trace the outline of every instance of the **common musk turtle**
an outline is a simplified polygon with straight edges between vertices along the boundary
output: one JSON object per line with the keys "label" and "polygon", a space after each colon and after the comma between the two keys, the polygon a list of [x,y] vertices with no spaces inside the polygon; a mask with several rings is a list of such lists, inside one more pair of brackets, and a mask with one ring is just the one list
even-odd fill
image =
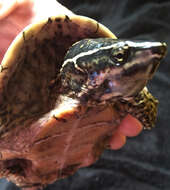
{"label": "common musk turtle", "polygon": [[0,176],[7,178],[23,188],[37,189],[75,172],[78,168],[87,166],[96,161],[107,145],[111,135],[122,119],[129,113],[134,116],[142,122],[145,128],[150,129],[155,124],[157,105],[158,101],[150,94],[145,86],[147,82],[151,79],[166,51],[166,43],[137,41],[116,39],[115,35],[104,26],[96,21],[86,17],[75,15],[69,16],[65,15],[55,16],[31,25],[26,28],[18,35],[9,48],[2,61],[0,73],[0,150],[1,154],[0,167]]}

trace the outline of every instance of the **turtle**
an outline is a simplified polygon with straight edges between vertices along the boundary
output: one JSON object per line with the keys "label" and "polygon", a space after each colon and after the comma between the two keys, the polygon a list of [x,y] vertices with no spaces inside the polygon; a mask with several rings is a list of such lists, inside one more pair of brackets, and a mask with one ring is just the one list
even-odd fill
{"label": "turtle", "polygon": [[111,135],[124,117],[129,113],[141,121],[145,129],[150,129],[155,125],[158,101],[147,89],[146,84],[152,77],[160,63],[166,52],[166,43],[157,42],[117,39],[115,35],[106,27],[95,20],[84,16],[76,15],[60,15],[47,18],[26,27],[14,40],[7,51],[0,67],[0,173],[0,177],[5,177],[10,180],[23,189],[35,189],[42,188],[58,179],[64,178],[76,172],[79,168],[88,166],[96,161],[107,146]]}

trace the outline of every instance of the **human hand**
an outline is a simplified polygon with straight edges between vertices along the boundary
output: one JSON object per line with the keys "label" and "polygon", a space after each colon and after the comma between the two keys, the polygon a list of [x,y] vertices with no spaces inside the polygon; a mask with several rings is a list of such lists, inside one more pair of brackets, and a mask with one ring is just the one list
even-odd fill
{"label": "human hand", "polygon": [[[0,49],[0,62],[1,62],[4,55],[4,54],[12,41],[15,37],[23,28],[29,24],[49,16],[53,15],[60,14],[60,13],[69,15],[74,13],[64,7],[54,0],[45,1],[39,0],[1,0],[0,3],[0,42],[1,40]],[[132,137],[138,135],[142,130],[142,126],[140,122],[136,119],[130,115],[127,115],[121,123],[120,125],[114,133],[110,141],[110,148],[115,150],[121,148],[126,142],[126,138],[128,137]]]}
{"label": "human hand", "polygon": [[0,34],[0,43],[1,41],[0,48],[0,64],[1,62],[3,57],[9,46],[14,39],[17,35],[20,32],[28,25],[39,20],[41,20],[47,17],[58,14],[65,14],[69,15],[73,13],[54,0],[45,1],[39,0],[0,0],[0,29],[1,27]]}
{"label": "human hand", "polygon": [[129,114],[122,120],[122,121],[118,128],[117,129],[114,133],[110,141],[110,149],[112,149],[114,150],[122,148],[125,144],[126,142],[126,138],[128,137],[132,137],[136,136],[141,132],[143,128],[141,123],[135,118]]}

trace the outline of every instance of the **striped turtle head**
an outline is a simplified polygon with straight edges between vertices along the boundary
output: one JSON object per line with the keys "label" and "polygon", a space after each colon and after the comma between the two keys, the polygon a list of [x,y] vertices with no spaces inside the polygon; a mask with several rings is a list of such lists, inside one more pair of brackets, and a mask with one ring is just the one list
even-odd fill
{"label": "striped turtle head", "polygon": [[62,84],[64,88],[70,95],[74,95],[74,97],[80,98],[84,100],[92,99],[98,101],[103,101],[114,98],[125,98],[134,96],[140,92],[145,86],[149,79],[151,79],[159,64],[161,59],[163,58],[166,52],[166,43],[154,42],[133,41],[125,40],[118,40],[107,38],[100,38],[98,39],[85,39],[78,42],[71,47],[67,53],[63,65],[61,69],[61,78]]}

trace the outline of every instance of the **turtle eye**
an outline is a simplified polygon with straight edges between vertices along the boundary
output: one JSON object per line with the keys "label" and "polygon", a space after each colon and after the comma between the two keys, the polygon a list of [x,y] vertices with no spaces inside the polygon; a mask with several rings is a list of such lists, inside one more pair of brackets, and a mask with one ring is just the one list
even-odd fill
{"label": "turtle eye", "polygon": [[117,66],[119,66],[127,62],[129,53],[129,49],[127,48],[120,48],[116,50],[112,50],[112,58],[114,62],[116,65]]}
{"label": "turtle eye", "polygon": [[124,54],[121,52],[116,55],[114,55],[114,57],[118,62],[122,62],[124,59]]}

